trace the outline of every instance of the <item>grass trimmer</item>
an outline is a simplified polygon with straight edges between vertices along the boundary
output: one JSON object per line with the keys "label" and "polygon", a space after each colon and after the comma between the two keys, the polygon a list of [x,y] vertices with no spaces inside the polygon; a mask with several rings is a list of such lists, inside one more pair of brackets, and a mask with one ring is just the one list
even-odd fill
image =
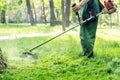
{"label": "grass trimmer", "polygon": [[[27,57],[25,56],[30,55],[34,58],[38,58],[37,55],[38,54],[33,54],[32,51],[45,44],[60,36],[71,30],[72,30],[77,27],[80,26],[80,25],[85,23],[95,18],[96,17],[97,17],[105,11],[101,11],[101,12],[95,15],[96,16],[91,16],[91,17],[83,21],[81,20],[78,12],[76,12],[76,16],[78,17],[78,22],[80,23],[71,28],[59,34],[54,37],[49,39],[42,43],[32,48],[26,52],[23,52],[22,57]],[[73,7],[77,4],[73,4],[72,7]]]}
{"label": "grass trimmer", "polygon": [[47,43],[60,36],[71,30],[72,30],[77,27],[84,23],[85,23],[98,16],[102,13],[103,12],[100,13],[95,16],[93,16],[83,21],[80,20],[80,18],[79,14],[76,13],[78,17],[79,24],[78,24],[71,28],[59,34],[54,37],[49,39],[42,43],[36,46],[25,52],[24,51],[22,55],[20,56],[22,57],[27,57],[25,56],[30,55],[34,58],[37,58],[37,54],[32,53],[32,51],[43,45]]}

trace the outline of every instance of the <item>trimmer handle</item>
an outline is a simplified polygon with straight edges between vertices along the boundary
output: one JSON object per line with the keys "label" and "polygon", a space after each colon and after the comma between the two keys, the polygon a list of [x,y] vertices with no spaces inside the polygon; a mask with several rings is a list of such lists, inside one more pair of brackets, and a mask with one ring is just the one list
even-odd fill
{"label": "trimmer handle", "polygon": [[[76,6],[76,4],[75,2],[72,6],[72,7]],[[77,11],[76,14],[77,15],[79,15]]]}
{"label": "trimmer handle", "polygon": [[[81,25],[81,20],[78,12],[76,12],[76,16],[78,16],[79,25],[80,23]],[[72,7],[76,6],[76,4],[75,2],[72,6]]]}

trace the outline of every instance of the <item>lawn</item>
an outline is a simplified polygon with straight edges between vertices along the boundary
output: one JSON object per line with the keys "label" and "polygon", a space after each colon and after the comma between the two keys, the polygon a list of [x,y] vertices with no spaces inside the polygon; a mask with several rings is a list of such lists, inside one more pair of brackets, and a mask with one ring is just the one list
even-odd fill
{"label": "lawn", "polygon": [[[19,38],[11,40],[0,40],[0,46],[3,52],[4,57],[7,61],[8,66],[6,70],[4,71],[0,71],[0,80],[119,80],[120,78],[120,29],[98,29],[97,32],[97,36],[94,49],[95,51],[95,58],[93,59],[88,59],[87,57],[83,57],[82,55],[82,51],[79,39],[79,28],[72,31],[70,31],[75,33],[71,34],[65,34],[46,44],[33,51],[33,53],[37,54],[39,59],[35,59],[30,56],[23,58],[20,57],[23,52],[26,51],[39,44],[46,40],[50,39],[50,38],[55,36],[55,34],[46,36],[32,37],[27,37]],[[18,27],[15,25],[11,24],[9,25],[0,25],[0,31],[1,29],[0,35],[19,34],[25,33],[29,34],[32,33],[43,33],[50,32],[61,31],[61,27],[55,26],[57,27],[51,27],[44,25],[38,25],[31,27],[27,25],[26,24],[24,28],[23,25],[17,25]]]}
{"label": "lawn", "polygon": [[43,24],[39,24],[34,26],[29,26],[29,24],[0,24],[0,31],[1,29],[0,34],[1,36],[4,35],[19,34],[28,33],[26,34],[32,33],[36,33],[49,32],[53,32],[57,30],[57,29],[61,30],[61,27],[59,26],[60,27],[56,26],[58,27],[54,26],[56,27],[51,27],[46,24],[47,25]]}

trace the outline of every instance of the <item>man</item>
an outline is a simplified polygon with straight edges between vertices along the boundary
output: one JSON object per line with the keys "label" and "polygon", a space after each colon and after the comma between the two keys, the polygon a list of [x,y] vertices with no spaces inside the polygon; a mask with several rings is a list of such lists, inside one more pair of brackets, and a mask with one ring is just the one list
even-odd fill
{"label": "man", "polygon": [[[87,56],[89,58],[94,58],[94,52],[93,54],[94,50],[93,52],[95,40],[96,31],[98,23],[98,17],[95,17],[95,18],[83,24],[81,24],[80,33],[81,44],[82,46],[84,56]],[[99,0],[81,0],[80,3],[76,4],[73,8],[73,10],[74,12],[78,12],[79,10],[81,11],[82,19],[83,20],[84,20],[92,16],[94,16],[98,13],[100,12],[100,7]]]}

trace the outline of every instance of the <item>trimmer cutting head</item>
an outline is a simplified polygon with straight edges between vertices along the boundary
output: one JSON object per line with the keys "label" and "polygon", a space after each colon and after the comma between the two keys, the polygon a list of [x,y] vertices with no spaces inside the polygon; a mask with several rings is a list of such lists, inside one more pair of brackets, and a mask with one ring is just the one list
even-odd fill
{"label": "trimmer cutting head", "polygon": [[23,52],[21,56],[20,57],[24,58],[30,56],[31,56],[35,59],[38,59],[38,55],[35,53],[33,53],[29,51],[27,52]]}

